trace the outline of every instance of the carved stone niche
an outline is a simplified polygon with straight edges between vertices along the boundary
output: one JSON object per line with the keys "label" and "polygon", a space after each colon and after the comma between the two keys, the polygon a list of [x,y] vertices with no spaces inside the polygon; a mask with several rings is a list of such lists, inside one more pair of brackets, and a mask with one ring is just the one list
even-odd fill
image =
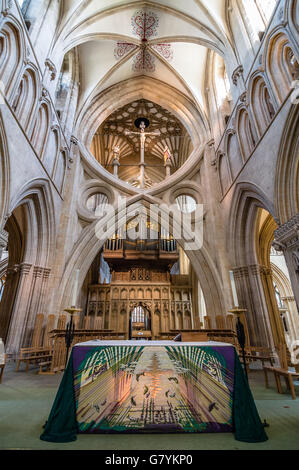
{"label": "carved stone niche", "polygon": [[12,0],[3,0],[2,4],[2,8],[1,12],[4,17],[8,15],[10,8],[11,10],[12,4]]}
{"label": "carved stone niche", "polygon": [[48,57],[45,62],[45,66],[46,66],[50,73],[50,79],[51,81],[55,80],[57,74],[57,70],[55,65]]}
{"label": "carved stone niche", "polygon": [[232,80],[234,85],[237,86],[238,84],[239,79],[243,76],[243,72],[244,70],[242,65],[239,65],[234,71],[232,75]]}
{"label": "carved stone niche", "polygon": [[243,92],[240,96],[240,100],[247,108],[248,104],[248,95],[246,90],[245,92]]}

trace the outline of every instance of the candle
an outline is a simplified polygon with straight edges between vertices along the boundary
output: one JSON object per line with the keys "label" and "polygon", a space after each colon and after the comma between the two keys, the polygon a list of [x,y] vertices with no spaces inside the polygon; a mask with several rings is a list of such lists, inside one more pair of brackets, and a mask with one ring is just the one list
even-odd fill
{"label": "candle", "polygon": [[233,297],[234,305],[235,307],[239,307],[238,299],[236,289],[235,281],[233,271],[230,271],[230,275],[231,285]]}
{"label": "candle", "polygon": [[79,274],[80,270],[78,268],[76,271],[74,287],[73,288],[73,292],[71,306],[76,306],[77,294],[78,288]]}

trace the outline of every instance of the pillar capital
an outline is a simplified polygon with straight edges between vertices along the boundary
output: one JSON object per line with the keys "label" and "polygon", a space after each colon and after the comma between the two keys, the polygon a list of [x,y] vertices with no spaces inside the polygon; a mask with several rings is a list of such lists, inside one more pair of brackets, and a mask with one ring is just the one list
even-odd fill
{"label": "pillar capital", "polygon": [[299,242],[299,214],[297,214],[285,223],[281,225],[275,230],[274,235],[274,244],[280,245],[282,249],[286,249],[293,246],[297,246]]}

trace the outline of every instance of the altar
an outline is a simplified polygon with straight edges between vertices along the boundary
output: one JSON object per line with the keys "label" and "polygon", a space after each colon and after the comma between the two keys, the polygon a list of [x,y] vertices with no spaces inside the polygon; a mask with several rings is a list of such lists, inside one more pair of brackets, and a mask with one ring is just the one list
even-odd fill
{"label": "altar", "polygon": [[197,433],[234,432],[237,440],[248,442],[264,442],[267,437],[260,419],[249,387],[237,354],[233,345],[209,341],[205,343],[194,342],[156,341],[133,340],[129,341],[109,341],[95,340],[77,344],[73,348],[71,354],[41,439],[52,442],[65,442],[74,441],[78,433],[94,434],[99,433]]}

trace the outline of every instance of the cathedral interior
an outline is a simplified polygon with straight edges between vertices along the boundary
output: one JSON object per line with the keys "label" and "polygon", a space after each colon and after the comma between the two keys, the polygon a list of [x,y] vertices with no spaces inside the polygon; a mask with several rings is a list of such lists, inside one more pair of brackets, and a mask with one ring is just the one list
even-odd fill
{"label": "cathedral interior", "polygon": [[[66,350],[64,335],[72,316],[75,330],[72,344],[97,338],[112,340],[170,340],[183,331],[204,333],[214,340],[235,340],[237,309],[245,330],[247,351],[266,351],[273,364],[297,373],[295,384],[298,396],[299,374],[299,76],[299,0],[108,0],[0,0],[0,333],[5,349],[5,367],[0,388],[0,408],[2,390],[23,374],[14,372],[23,362],[35,388],[45,380],[56,380],[65,366]],[[295,408],[289,433],[298,433],[299,407]],[[262,373],[262,366],[253,361],[252,378]],[[13,447],[8,437],[3,446]]]}

